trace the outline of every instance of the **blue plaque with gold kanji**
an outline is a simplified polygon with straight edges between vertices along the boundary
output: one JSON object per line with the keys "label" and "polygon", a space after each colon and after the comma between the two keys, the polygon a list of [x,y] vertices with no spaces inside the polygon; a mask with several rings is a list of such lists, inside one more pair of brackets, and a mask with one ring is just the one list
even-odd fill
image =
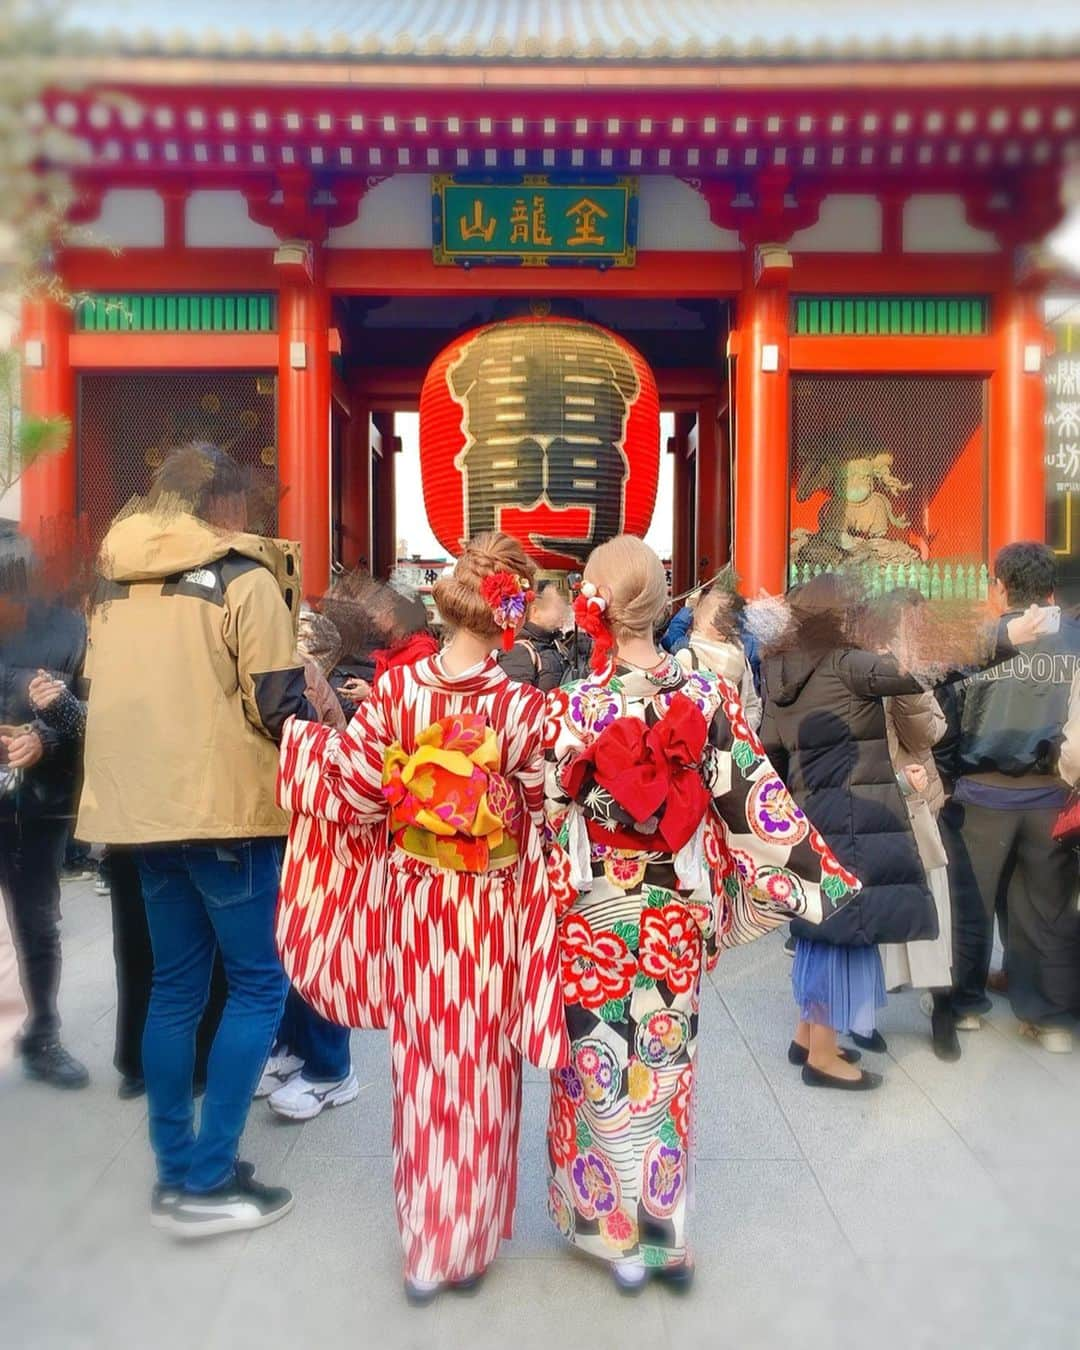
{"label": "blue plaque with gold kanji", "polygon": [[548,175],[524,175],[515,178],[439,175],[433,176],[433,255],[436,265],[496,264],[522,266],[568,265],[633,266],[636,255],[637,209],[637,178],[623,177],[589,181]]}

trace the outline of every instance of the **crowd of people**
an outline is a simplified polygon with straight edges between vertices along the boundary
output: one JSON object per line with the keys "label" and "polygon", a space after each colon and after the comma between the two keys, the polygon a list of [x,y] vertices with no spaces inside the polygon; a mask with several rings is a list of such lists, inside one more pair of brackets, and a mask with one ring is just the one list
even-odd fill
{"label": "crowd of people", "polygon": [[[869,598],[844,574],[821,574],[783,596],[746,600],[724,575],[671,616],[665,568],[643,540],[621,535],[594,549],[572,598],[503,533],[474,538],[434,589],[439,632],[422,601],[361,573],[343,576],[313,606],[302,605],[294,553],[246,530],[246,479],[224,451],[194,444],[167,455],[149,492],[113,522],[86,598],[44,593],[33,558],[17,539],[0,562],[0,880],[11,930],[0,930],[0,1054],[18,1054],[27,1075],[59,1088],[84,1088],[89,1076],[60,1040],[60,880],[72,838],[104,847],[117,979],[116,1065],[121,1096],[145,1095],[158,1180],[148,1205],[152,1224],[181,1239],[261,1228],[290,1212],[292,1193],[259,1180],[239,1149],[253,1099],[294,1121],[355,1100],[350,1029],[385,1028],[391,1049],[393,1176],[407,1296],[414,1304],[477,1287],[514,1220],[523,1059],[550,1073],[547,1209],[564,1240],[610,1266],[617,1289],[633,1295],[652,1278],[684,1291],[694,1276],[688,1225],[701,982],[726,950],[788,925],[796,1026],[786,1054],[808,1088],[866,1092],[883,1084],[862,1058],[886,1052],[887,991],[921,989],[935,1055],[953,1062],[991,1007],[987,987],[1006,992],[1023,1033],[1048,1053],[1069,1052],[1080,1004],[1079,813],[1069,793],[1080,781],[1080,622],[1055,605],[1054,556],[1040,543],[1012,543],[997,556],[988,613],[957,612],[906,590]],[[991,973],[997,923],[1004,964]]]}

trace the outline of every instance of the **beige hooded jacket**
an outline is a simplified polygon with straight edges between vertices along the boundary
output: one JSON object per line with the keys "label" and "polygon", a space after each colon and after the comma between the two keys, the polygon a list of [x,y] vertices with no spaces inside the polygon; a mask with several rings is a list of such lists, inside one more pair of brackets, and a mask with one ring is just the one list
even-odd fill
{"label": "beige hooded jacket", "polygon": [[86,670],[89,682],[84,781],[77,836],[99,844],[140,844],[285,835],[290,817],[276,805],[277,740],[288,715],[314,716],[304,697],[304,678],[290,606],[298,600],[298,562],[295,547],[250,535],[217,531],[190,514],[138,512],[118,521],[106,537],[99,561],[100,582],[91,621]]}

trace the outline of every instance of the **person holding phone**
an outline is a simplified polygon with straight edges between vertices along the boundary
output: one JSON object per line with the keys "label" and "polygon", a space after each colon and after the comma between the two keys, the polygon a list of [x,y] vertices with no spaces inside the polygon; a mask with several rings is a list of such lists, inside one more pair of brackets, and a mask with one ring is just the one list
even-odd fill
{"label": "person holding phone", "polygon": [[30,557],[20,556],[0,562],[0,885],[16,947],[28,1013],[17,1047],[27,1076],[61,1089],[81,1089],[89,1083],[88,1071],[61,1045],[58,997],[61,974],[60,875],[77,793],[81,736],[79,729],[52,727],[41,717],[30,692],[35,682],[70,688],[82,670],[87,634],[81,614],[41,592]]}
{"label": "person holding phone", "polygon": [[951,798],[940,818],[948,855],[955,920],[953,1007],[959,1030],[978,1030],[981,1018],[992,1006],[986,991],[992,949],[995,902],[1000,892],[1005,897],[1005,923],[1001,925],[1010,1004],[1024,1035],[1051,1053],[1067,1053],[1073,1048],[1073,1028],[1080,1009],[1080,921],[1076,901],[1079,875],[1076,851],[1051,835],[1067,793],[1057,773],[1071,686],[1080,664],[1080,620],[1062,615],[1054,600],[1057,567],[1051,550],[1040,542],[1019,542],[1004,546],[995,559],[992,598],[1007,618],[1034,604],[1043,609],[1036,641],[1001,666],[973,675],[946,695],[952,728],[938,755],[943,772],[955,782]]}

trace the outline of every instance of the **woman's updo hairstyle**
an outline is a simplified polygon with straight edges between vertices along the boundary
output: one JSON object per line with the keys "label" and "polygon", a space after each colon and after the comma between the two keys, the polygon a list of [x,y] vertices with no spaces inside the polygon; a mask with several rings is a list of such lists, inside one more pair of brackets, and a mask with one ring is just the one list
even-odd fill
{"label": "woman's updo hairstyle", "polygon": [[635,636],[651,636],[668,609],[668,585],[664,567],[656,552],[638,537],[623,534],[592,550],[584,570],[584,580],[592,583],[607,601],[605,619],[617,639]]}
{"label": "woman's updo hairstyle", "polygon": [[506,571],[523,578],[531,588],[535,574],[535,567],[517,541],[502,533],[489,531],[469,541],[456,563],[452,574],[435,582],[432,595],[440,616],[447,627],[454,630],[465,630],[480,638],[496,638],[502,631],[495,622],[490,605],[482,598],[481,589],[484,578],[495,572]]}

